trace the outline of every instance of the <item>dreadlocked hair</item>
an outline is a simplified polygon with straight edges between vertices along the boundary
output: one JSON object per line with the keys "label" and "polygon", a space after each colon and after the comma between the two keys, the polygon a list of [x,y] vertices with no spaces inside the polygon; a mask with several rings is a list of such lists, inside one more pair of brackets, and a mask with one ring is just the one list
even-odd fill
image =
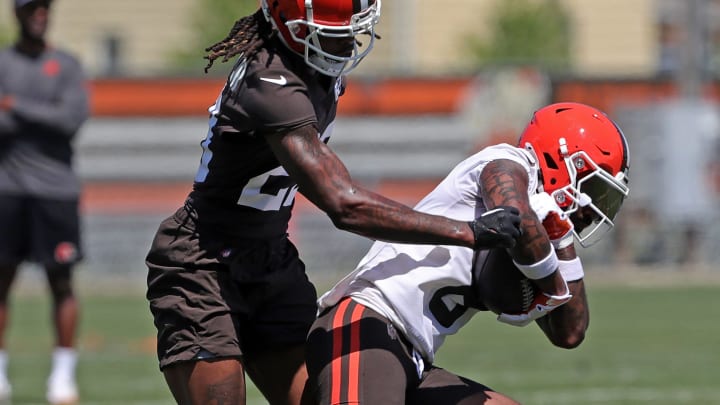
{"label": "dreadlocked hair", "polygon": [[207,73],[216,59],[222,57],[221,62],[226,62],[235,56],[241,54],[245,57],[250,57],[263,45],[266,40],[271,38],[275,33],[271,28],[271,26],[265,19],[261,9],[252,14],[244,17],[236,21],[225,39],[205,49],[209,53],[203,58],[209,60],[204,70]]}

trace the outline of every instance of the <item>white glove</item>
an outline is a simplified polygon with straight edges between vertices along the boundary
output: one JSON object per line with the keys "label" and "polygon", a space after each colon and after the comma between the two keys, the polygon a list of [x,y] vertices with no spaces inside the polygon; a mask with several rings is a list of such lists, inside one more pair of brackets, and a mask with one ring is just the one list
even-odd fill
{"label": "white glove", "polygon": [[573,236],[574,225],[568,216],[557,204],[552,196],[545,192],[541,192],[530,196],[530,205],[533,210],[541,221],[548,235],[551,242],[556,250],[564,248],[571,245],[574,241]]}
{"label": "white glove", "polygon": [[552,295],[544,293],[537,294],[529,310],[525,312],[514,314],[501,313],[496,320],[515,326],[522,327],[527,325],[535,320],[544,316],[556,308],[568,302],[572,297],[566,283],[566,293],[563,295]]}

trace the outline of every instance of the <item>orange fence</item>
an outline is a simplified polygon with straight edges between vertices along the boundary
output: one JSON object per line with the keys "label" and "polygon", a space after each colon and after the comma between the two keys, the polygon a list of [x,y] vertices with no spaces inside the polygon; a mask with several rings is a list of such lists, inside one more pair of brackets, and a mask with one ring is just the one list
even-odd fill
{"label": "orange fence", "polygon": [[[204,116],[222,88],[224,79],[179,79],[98,79],[90,83],[93,115],[118,117],[141,116],[169,117],[176,116]],[[425,114],[450,114],[457,110],[471,82],[471,77],[453,78],[400,78],[369,80],[359,79],[351,80],[339,106],[339,115],[402,115]],[[650,80],[572,80],[553,80],[551,101],[577,101],[593,105],[608,112],[618,103],[645,103],[673,97],[680,93],[672,81]],[[705,87],[705,95],[710,98],[720,99],[720,86],[717,81]]]}
{"label": "orange fence", "polygon": [[[637,104],[641,105],[677,97],[680,95],[680,90],[674,82],[667,80],[560,80],[553,83],[552,101],[574,101],[589,104],[609,113],[619,104]],[[703,90],[704,98],[720,100],[720,82],[715,81],[708,84]]]}
{"label": "orange fence", "polygon": [[193,116],[206,115],[208,107],[213,103],[224,82],[217,80],[191,79],[109,79],[107,80],[97,80],[90,82],[91,108],[93,116],[113,116],[117,117],[144,116],[164,117],[169,116]]}
{"label": "orange fence", "polygon": [[[167,117],[176,116],[197,116],[206,115],[208,107],[213,103],[224,84],[224,80],[212,79],[103,79],[93,81],[89,84],[92,97],[92,111],[94,116],[118,117],[141,116]],[[463,78],[453,79],[401,79],[370,81],[351,81],[339,107],[339,113],[347,115],[396,115],[442,113],[451,113],[455,110],[470,80]]]}
{"label": "orange fence", "polygon": [[[85,182],[82,197],[82,210],[87,213],[111,215],[116,214],[143,213],[169,213],[181,206],[192,186],[191,179],[187,182],[172,182],[154,183],[132,182]],[[373,190],[387,197],[412,206],[427,193],[433,189],[439,180],[435,179],[419,179],[402,181],[384,180],[367,186]],[[296,212],[303,212],[317,209],[303,196],[298,194],[296,198]]]}

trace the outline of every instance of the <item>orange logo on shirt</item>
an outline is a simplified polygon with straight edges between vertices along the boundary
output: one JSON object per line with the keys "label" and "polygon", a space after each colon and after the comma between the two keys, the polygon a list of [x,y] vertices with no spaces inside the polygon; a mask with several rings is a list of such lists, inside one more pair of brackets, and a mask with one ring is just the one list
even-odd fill
{"label": "orange logo on shirt", "polygon": [[60,65],[58,61],[54,59],[49,60],[44,63],[43,67],[43,71],[46,76],[48,76],[52,77],[57,75],[60,71]]}
{"label": "orange logo on shirt", "polygon": [[77,248],[75,244],[70,242],[60,242],[56,247],[54,253],[54,258],[57,263],[62,264],[70,263],[76,260],[78,256],[78,252]]}

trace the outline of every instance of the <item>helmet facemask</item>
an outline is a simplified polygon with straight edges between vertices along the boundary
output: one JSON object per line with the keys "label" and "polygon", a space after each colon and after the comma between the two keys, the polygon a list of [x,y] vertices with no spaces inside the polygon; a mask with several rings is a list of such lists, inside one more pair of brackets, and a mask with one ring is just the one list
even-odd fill
{"label": "helmet facemask", "polygon": [[[593,161],[588,154],[583,151],[578,151],[570,155],[567,152],[567,146],[564,138],[560,138],[560,148],[570,180],[569,184],[554,191],[550,194],[572,219],[574,214],[581,215],[586,220],[588,215],[592,217],[587,226],[582,227],[578,223],[573,231],[576,239],[584,247],[588,247],[599,241],[614,225],[613,221],[629,192],[627,174],[622,171],[613,176]],[[581,176],[578,180],[579,172]]]}

